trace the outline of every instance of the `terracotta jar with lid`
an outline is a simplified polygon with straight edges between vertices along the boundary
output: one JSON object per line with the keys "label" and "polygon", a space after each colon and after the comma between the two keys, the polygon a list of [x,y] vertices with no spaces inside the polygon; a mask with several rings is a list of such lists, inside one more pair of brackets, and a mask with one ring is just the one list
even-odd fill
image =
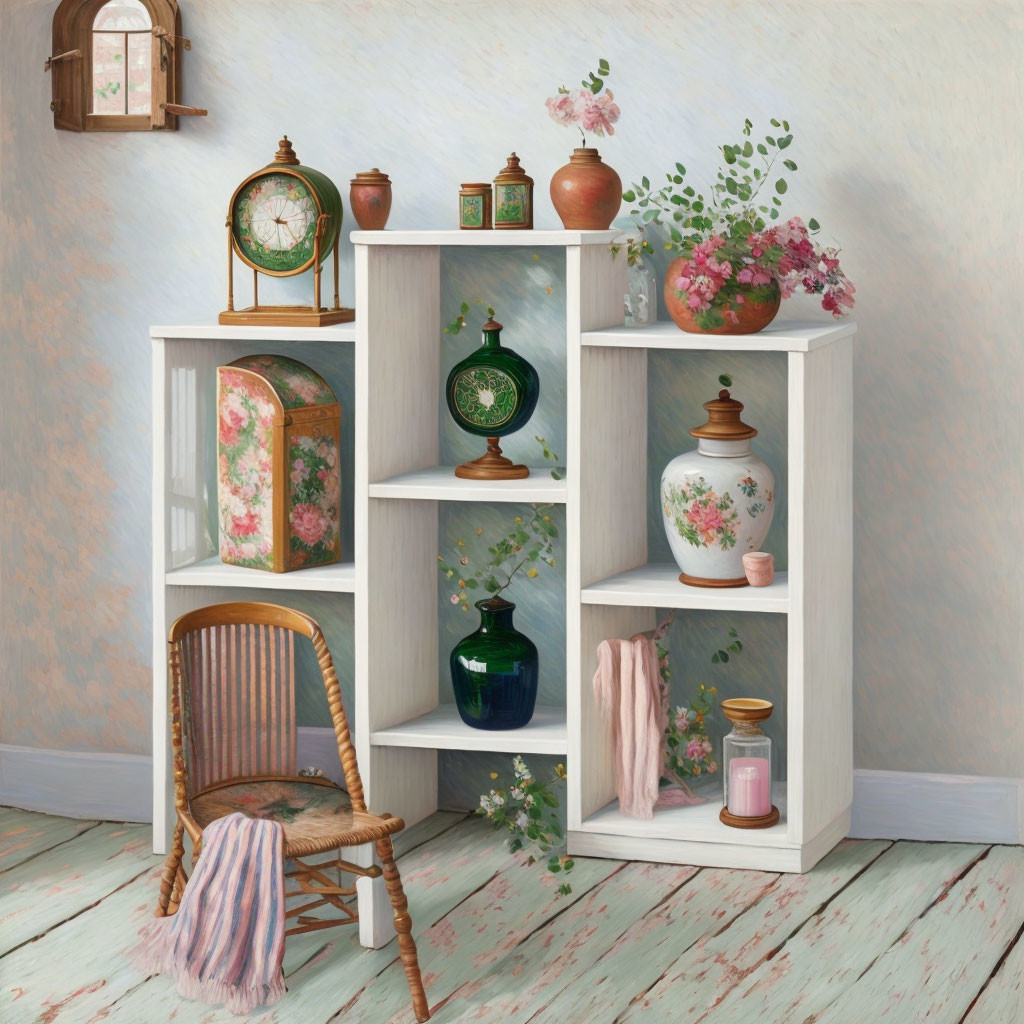
{"label": "terracotta jar with lid", "polygon": [[367,172],[359,172],[350,182],[350,204],[353,215],[362,230],[383,230],[390,214],[392,199],[391,182],[389,176],[378,169],[374,168]]}
{"label": "terracotta jar with lid", "polygon": [[662,474],[660,493],[666,536],[681,571],[680,580],[687,585],[707,587],[736,587],[748,585],[743,563],[743,554],[759,550],[770,528],[775,506],[775,481],[769,466],[751,452],[751,440],[758,432],[739,419],[744,406],[723,389],[717,398],[702,405],[709,415],[706,423],[689,431],[698,439],[698,449],[674,457]]}

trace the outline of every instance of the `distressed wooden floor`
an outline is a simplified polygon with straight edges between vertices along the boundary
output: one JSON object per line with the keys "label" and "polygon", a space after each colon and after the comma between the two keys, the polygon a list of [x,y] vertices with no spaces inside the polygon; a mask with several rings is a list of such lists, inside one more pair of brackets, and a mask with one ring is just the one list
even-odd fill
{"label": "distressed wooden floor", "polygon": [[[578,860],[569,897],[558,897],[544,872],[509,857],[479,819],[442,812],[397,838],[428,996],[437,1021],[515,1024],[677,1024],[864,1024],[927,1021],[931,1024],[1023,1024],[1024,1009],[1024,849],[1017,847],[846,840],[806,876],[593,860]],[[90,1024],[94,1022],[214,1024],[240,1020],[225,1011],[182,1000],[163,977],[144,977],[124,957],[155,902],[159,861],[150,854],[149,827],[64,819],[0,808],[0,1020],[7,1024]],[[289,939],[285,961],[288,995],[271,1010],[247,1018],[265,1024],[318,1024],[332,1020],[385,1024],[413,1021],[394,943],[379,951],[361,950],[352,931],[310,933]]]}

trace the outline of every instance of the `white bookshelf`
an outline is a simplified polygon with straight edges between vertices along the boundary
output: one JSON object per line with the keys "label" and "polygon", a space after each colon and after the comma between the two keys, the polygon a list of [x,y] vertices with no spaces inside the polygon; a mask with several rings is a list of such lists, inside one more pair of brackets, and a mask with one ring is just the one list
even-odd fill
{"label": "white bookshelf", "polygon": [[[354,232],[356,324],[325,328],[153,327],[154,454],[154,847],[165,850],[171,809],[166,694],[166,635],[173,618],[195,606],[230,599],[239,587],[263,588],[284,604],[288,593],[328,591],[354,603],[355,701],[349,710],[369,807],[417,822],[437,808],[437,751],[451,749],[550,754],[565,758],[569,772],[568,837],[571,854],[794,871],[806,870],[848,831],[852,784],[851,626],[851,396],[853,324],[782,323],[746,337],[686,335],[668,322],[635,329],[621,326],[627,263],[608,252],[616,232],[472,231]],[[658,811],[650,823],[624,817],[616,807],[609,726],[595,707],[591,685],[599,641],[652,628],[664,608],[772,613],[787,617],[786,782],[780,823],[770,830],[731,830],[717,821],[718,797],[699,807]],[[668,349],[684,364],[690,351],[782,352],[788,368],[788,470],[778,484],[788,495],[788,566],[767,589],[698,590],[681,585],[676,566],[649,562],[647,544],[647,352]],[[201,516],[213,449],[215,367],[256,350],[260,342],[317,344],[323,365],[341,345],[354,345],[354,463],[353,562],[278,575],[222,565],[195,522]],[[440,464],[440,255],[443,246],[548,246],[564,249],[566,274],[566,468],[561,481],[540,466],[524,481],[467,481]],[[529,726],[503,734],[469,729],[438,695],[438,502],[558,502],[566,505],[566,707],[539,707]],[[365,916],[372,944],[387,936],[386,904],[375,895]]]}
{"label": "white bookshelf", "polygon": [[[783,320],[754,336],[689,336],[667,322],[636,329],[621,326],[626,261],[612,258],[608,245],[616,232],[355,231],[357,335],[357,430],[356,550],[367,554],[356,566],[356,737],[370,802],[415,822],[436,809],[438,749],[566,753],[569,772],[568,824],[570,853],[793,871],[806,870],[847,832],[852,794],[851,615],[851,323],[797,323]],[[718,794],[704,806],[657,812],[652,823],[624,817],[615,804],[610,727],[595,708],[591,685],[599,640],[652,628],[662,608],[772,613],[787,616],[786,783],[776,788],[783,820],[771,830],[732,830],[718,822]],[[675,565],[649,564],[647,546],[647,352],[653,349],[677,352],[681,361],[694,351],[782,353],[788,368],[788,474],[788,567],[769,588],[698,590],[681,585]],[[439,444],[441,246],[562,246],[566,261],[567,468],[561,481],[539,471],[522,481],[462,482],[438,464]],[[489,734],[465,728],[450,705],[439,705],[437,679],[421,667],[438,663],[437,566],[425,554],[436,549],[439,501],[564,501],[566,505],[567,651],[565,721],[541,708],[531,724],[495,744]]]}

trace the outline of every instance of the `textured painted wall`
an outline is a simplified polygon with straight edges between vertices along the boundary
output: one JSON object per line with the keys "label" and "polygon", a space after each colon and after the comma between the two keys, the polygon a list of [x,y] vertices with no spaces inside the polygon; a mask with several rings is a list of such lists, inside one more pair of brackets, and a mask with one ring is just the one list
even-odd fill
{"label": "textured painted wall", "polygon": [[[287,130],[301,158],[343,183],[356,171],[380,165],[396,182],[392,227],[453,226],[459,182],[492,178],[513,148],[538,182],[537,227],[557,225],[544,186],[576,140],[548,119],[542,103],[559,82],[574,83],[599,55],[608,58],[623,120],[601,150],[627,181],[682,160],[701,179],[713,174],[715,144],[734,137],[744,117],[788,116],[796,133],[788,210],[815,216],[844,247],[844,263],[858,287],[856,362],[856,762],[863,767],[1024,776],[1024,751],[1019,744],[1024,608],[1016,546],[1024,521],[1020,390],[1024,359],[1013,320],[1021,274],[1008,233],[1022,220],[1016,40],[1022,29],[1019,3],[948,3],[592,2],[526,3],[516,16],[483,1],[358,2],[182,0],[186,35],[185,100],[211,109],[176,134],[75,135],[52,130],[46,74],[53,0],[5,0],[1,7],[4,372],[1,389],[4,494],[0,742],[130,752],[148,750],[149,508],[149,323],[211,320],[224,303],[223,210],[236,182],[271,156],[280,133]],[[695,416],[693,382],[657,379],[651,424],[667,434],[652,444],[652,460],[674,450]],[[484,263],[452,267],[483,299],[499,293],[506,270]],[[519,322],[534,337],[560,329],[542,310],[550,298],[540,289]],[[764,401],[747,368],[736,368],[744,400]],[[351,248],[342,248],[344,293],[351,300]],[[455,455],[465,442],[446,428],[442,444]],[[293,283],[263,293],[299,295]]]}

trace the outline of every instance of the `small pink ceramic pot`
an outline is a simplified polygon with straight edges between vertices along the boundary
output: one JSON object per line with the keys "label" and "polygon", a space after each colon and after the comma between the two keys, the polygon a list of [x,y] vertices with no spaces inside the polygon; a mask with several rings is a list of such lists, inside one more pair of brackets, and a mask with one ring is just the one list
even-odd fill
{"label": "small pink ceramic pot", "polygon": [[747,580],[750,585],[756,587],[762,587],[769,586],[774,580],[774,558],[772,554],[765,552],[747,552],[742,557],[742,562]]}

